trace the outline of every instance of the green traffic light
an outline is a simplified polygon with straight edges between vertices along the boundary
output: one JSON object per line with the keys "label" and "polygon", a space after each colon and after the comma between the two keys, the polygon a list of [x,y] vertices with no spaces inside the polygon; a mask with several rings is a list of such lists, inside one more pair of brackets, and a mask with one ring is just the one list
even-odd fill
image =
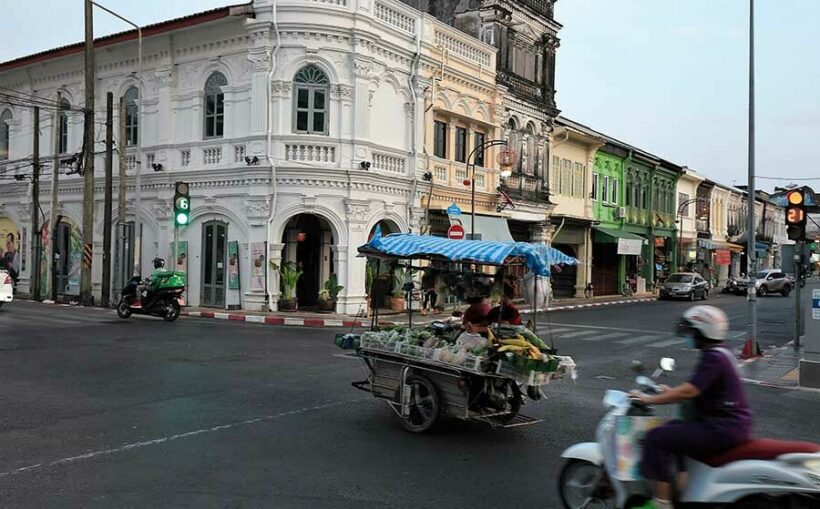
{"label": "green traffic light", "polygon": [[184,213],[178,213],[176,217],[176,221],[178,225],[186,225],[188,221],[188,215]]}

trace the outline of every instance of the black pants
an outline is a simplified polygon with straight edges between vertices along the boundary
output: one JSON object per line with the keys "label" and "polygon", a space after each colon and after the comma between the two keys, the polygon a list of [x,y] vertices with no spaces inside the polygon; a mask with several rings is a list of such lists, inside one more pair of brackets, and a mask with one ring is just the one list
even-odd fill
{"label": "black pants", "polygon": [[428,303],[430,308],[435,308],[437,301],[438,296],[435,290],[430,289],[425,291],[423,301],[423,308],[428,310]]}

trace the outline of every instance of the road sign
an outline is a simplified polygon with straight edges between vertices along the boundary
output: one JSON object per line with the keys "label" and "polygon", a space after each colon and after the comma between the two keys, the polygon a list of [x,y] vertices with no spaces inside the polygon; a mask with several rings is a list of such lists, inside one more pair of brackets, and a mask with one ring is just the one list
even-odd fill
{"label": "road sign", "polygon": [[454,202],[452,205],[447,208],[447,214],[450,215],[461,215],[462,211]]}
{"label": "road sign", "polygon": [[812,319],[816,320],[820,320],[820,289],[814,289],[812,292]]}
{"label": "road sign", "polygon": [[464,228],[460,225],[452,225],[448,230],[448,237],[453,240],[461,240],[465,238],[465,232]]}

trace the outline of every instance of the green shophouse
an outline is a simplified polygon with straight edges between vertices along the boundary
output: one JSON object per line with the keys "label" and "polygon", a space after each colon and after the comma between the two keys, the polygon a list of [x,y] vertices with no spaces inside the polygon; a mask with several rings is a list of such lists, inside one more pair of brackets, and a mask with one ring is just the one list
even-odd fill
{"label": "green shophouse", "polygon": [[677,179],[681,171],[680,167],[615,140],[608,139],[606,145],[596,153],[593,177],[593,193],[595,226],[593,238],[592,279],[597,296],[620,293],[627,278],[637,275],[646,280],[648,287],[676,265],[675,255],[676,251],[675,195]]}

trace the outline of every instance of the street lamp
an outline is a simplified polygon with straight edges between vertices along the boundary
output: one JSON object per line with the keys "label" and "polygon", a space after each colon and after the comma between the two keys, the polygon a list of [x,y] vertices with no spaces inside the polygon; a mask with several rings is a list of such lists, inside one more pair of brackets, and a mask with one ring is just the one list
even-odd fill
{"label": "street lamp", "polygon": [[693,198],[680,203],[677,211],[679,226],[679,239],[677,253],[678,262],[678,266],[681,267],[682,257],[682,249],[683,227],[683,212],[685,208],[694,203],[700,203],[707,202],[707,200],[703,198]]}
{"label": "street lamp", "polygon": [[[139,240],[138,245],[138,250],[136,254],[137,260],[138,271],[141,275],[142,261],[142,241],[140,211],[141,205],[141,145],[142,137],[139,131],[137,137],[136,173],[135,192],[135,230]],[[141,74],[142,70],[142,31],[140,26],[108,8],[92,0],[90,3],[117,18],[132,26],[137,30],[138,40],[138,64],[136,78],[140,85],[140,92],[139,99],[142,103],[142,100],[145,88],[142,84]],[[137,123],[139,130],[142,127],[141,114],[142,107],[137,107]],[[121,150],[125,150],[125,144],[123,140],[120,140]]]}
{"label": "street lamp", "polygon": [[[475,157],[478,152],[494,146],[507,145],[507,141],[503,140],[489,140],[477,146],[471,151],[466,160],[467,170],[467,174],[470,175],[471,195],[471,233],[470,231],[471,240],[475,240],[475,161]],[[502,171],[502,177],[506,174],[511,176],[511,171],[507,169]],[[508,163],[499,161],[502,166],[511,166],[515,161]]]}

